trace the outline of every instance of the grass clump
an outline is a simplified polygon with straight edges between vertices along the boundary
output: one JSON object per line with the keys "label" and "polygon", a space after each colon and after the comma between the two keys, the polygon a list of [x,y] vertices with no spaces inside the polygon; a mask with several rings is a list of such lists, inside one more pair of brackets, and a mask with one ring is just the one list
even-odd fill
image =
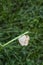
{"label": "grass clump", "polygon": [[[28,46],[24,47],[23,47],[19,44],[18,40],[15,41],[3,48],[0,52],[0,65],[43,65],[43,0],[35,0],[37,1],[33,0],[0,0],[0,43],[3,45],[12,39],[18,36],[26,31],[29,31],[28,35],[30,36],[30,41]],[[1,50],[1,46],[0,44],[0,48]]]}

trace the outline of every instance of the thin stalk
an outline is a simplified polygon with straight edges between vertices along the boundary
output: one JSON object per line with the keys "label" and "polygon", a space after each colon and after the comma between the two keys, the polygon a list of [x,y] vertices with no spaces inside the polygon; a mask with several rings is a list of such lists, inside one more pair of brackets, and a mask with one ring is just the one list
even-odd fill
{"label": "thin stalk", "polygon": [[28,31],[24,33],[17,37],[16,37],[3,45],[2,46],[4,47],[16,40],[23,35],[29,33],[29,31]]}

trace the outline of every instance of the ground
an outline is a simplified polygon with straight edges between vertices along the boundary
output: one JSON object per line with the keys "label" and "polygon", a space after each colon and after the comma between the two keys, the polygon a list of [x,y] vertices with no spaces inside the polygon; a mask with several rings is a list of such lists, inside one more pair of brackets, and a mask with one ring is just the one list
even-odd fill
{"label": "ground", "polygon": [[1,48],[0,46],[0,65],[43,65],[43,0],[0,0],[0,43],[3,44],[7,44],[5,43],[16,37],[27,31],[29,31],[28,35],[30,36],[30,41],[28,45],[29,46],[24,47],[26,46],[22,47],[19,43],[18,40],[15,41],[8,45],[2,49]]}

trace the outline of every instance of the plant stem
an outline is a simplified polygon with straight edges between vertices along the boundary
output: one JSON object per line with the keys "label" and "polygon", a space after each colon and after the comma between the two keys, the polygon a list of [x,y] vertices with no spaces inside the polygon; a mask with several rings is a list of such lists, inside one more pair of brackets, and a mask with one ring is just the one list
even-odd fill
{"label": "plant stem", "polygon": [[16,40],[23,35],[29,33],[29,31],[28,31],[24,33],[17,37],[16,37],[3,45],[3,47],[4,47]]}

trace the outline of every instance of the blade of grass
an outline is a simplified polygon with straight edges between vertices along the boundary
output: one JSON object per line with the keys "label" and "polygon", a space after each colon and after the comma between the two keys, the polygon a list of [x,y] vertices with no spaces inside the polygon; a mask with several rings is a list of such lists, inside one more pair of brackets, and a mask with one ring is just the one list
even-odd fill
{"label": "blade of grass", "polygon": [[4,47],[16,40],[23,35],[29,33],[29,31],[28,31],[24,33],[17,37],[16,37],[3,45],[3,47]]}

